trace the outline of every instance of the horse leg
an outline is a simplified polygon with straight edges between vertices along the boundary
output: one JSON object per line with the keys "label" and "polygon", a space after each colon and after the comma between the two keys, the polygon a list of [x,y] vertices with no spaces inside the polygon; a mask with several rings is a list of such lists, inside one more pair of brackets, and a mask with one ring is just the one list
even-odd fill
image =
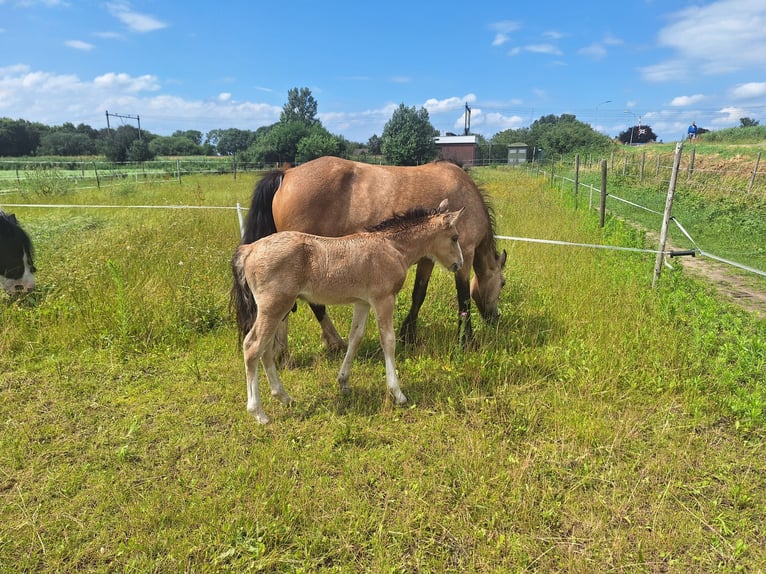
{"label": "horse leg", "polygon": [[366,324],[369,316],[370,306],[365,303],[355,303],[354,308],[352,322],[349,337],[349,341],[346,353],[340,370],[337,379],[341,393],[348,393],[350,389],[348,382],[352,363],[361,341],[365,332]]}
{"label": "horse leg", "polygon": [[274,342],[272,348],[275,362],[283,368],[289,368],[291,365],[291,358],[288,346],[289,313],[287,314],[277,327],[274,338]]}
{"label": "horse leg", "polygon": [[467,346],[473,339],[473,334],[470,310],[470,285],[469,278],[464,276],[458,271],[455,277],[459,310],[457,335],[463,346]]}
{"label": "horse leg", "polygon": [[406,403],[407,399],[400,389],[398,378],[395,365],[395,352],[396,338],[393,326],[393,316],[395,300],[393,296],[375,303],[375,314],[379,329],[381,345],[383,349],[384,355],[386,375],[386,381],[388,390],[397,405],[402,405]]}
{"label": "horse leg", "polygon": [[417,323],[419,312],[425,298],[430,278],[435,264],[432,260],[424,258],[418,262],[413,290],[411,307],[400,329],[399,335],[401,340],[408,344],[414,343],[416,339]]}
{"label": "horse leg", "polygon": [[326,348],[331,351],[340,351],[346,349],[346,344],[338,333],[328,315],[324,305],[309,304],[312,310],[321,327],[322,331],[321,338]]}
{"label": "horse leg", "polygon": [[260,311],[255,322],[243,341],[243,352],[246,372],[247,392],[247,411],[261,424],[267,424],[269,419],[264,410],[262,405],[259,387],[258,366],[259,361],[268,351],[273,365],[273,340],[277,322]]}

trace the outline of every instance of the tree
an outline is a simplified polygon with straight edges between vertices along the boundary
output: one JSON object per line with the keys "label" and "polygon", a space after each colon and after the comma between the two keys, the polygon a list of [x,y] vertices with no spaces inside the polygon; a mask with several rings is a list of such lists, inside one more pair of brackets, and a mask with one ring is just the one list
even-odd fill
{"label": "tree", "polygon": [[[652,129],[648,124],[632,126],[619,134],[617,139],[624,144],[642,144],[650,142],[656,142],[657,138]],[[698,134],[703,130],[699,129]]]}
{"label": "tree", "polygon": [[341,156],[343,147],[341,139],[333,135],[322,127],[315,127],[311,133],[300,140],[297,147],[296,157],[296,161],[300,163],[306,162],[324,156]]}
{"label": "tree", "polygon": [[740,126],[738,127],[754,127],[759,125],[759,121],[757,120],[752,119],[748,117],[743,117],[745,118],[740,118]]}
{"label": "tree", "polygon": [[33,155],[39,146],[41,134],[45,132],[48,128],[41,124],[32,123],[25,120],[14,120],[7,118],[0,118],[0,156],[19,157]]}
{"label": "tree", "polygon": [[301,121],[291,121],[274,124],[269,131],[257,139],[245,155],[247,160],[266,164],[288,162],[295,164],[299,142],[310,133],[309,127]]}
{"label": "tree", "polygon": [[216,149],[218,154],[223,155],[232,155],[247,150],[256,140],[256,132],[248,130],[242,130],[233,128],[223,129],[211,130],[207,135],[207,142],[213,145]]}
{"label": "tree", "polygon": [[369,138],[367,145],[368,153],[374,155],[381,155],[381,140],[376,134]]}
{"label": "tree", "polygon": [[150,142],[149,147],[150,152],[155,156],[159,155],[166,156],[171,156],[180,155],[184,156],[195,155],[200,155],[204,152],[202,146],[196,143],[189,137],[173,135],[175,136],[165,137],[160,136],[155,138]]}
{"label": "tree", "polygon": [[41,155],[79,156],[96,154],[97,150],[96,141],[84,134],[76,131],[72,132],[68,132],[57,130],[43,134],[40,139],[40,144],[37,151]]}
{"label": "tree", "polygon": [[128,125],[123,125],[114,130],[109,130],[109,135],[103,143],[103,147],[102,151],[109,161],[120,163],[128,161],[128,150],[134,141],[138,141],[140,137],[138,128]]}
{"label": "tree", "polygon": [[202,145],[202,139],[203,135],[201,131],[195,130],[176,130],[172,135],[172,137],[177,137],[184,138],[188,139],[194,143],[199,146]]}
{"label": "tree", "polygon": [[391,119],[385,124],[381,139],[381,149],[387,162],[396,165],[417,165],[426,163],[436,157],[437,152],[434,139],[439,133],[430,123],[427,110],[421,107],[418,111],[415,107],[408,108],[402,103],[394,112]]}
{"label": "tree", "polygon": [[310,88],[293,88],[288,91],[288,102],[283,106],[283,110],[280,116],[280,123],[299,122],[311,127],[320,123],[316,117],[317,111],[317,103],[311,93]]}

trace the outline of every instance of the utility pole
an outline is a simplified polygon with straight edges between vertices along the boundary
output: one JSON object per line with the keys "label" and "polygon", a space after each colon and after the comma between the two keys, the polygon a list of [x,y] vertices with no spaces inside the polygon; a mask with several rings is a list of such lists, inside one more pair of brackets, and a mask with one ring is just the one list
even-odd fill
{"label": "utility pole", "polygon": [[138,139],[141,140],[141,133],[140,118],[138,115],[132,116],[134,115],[119,114],[115,113],[111,113],[106,110],[107,129],[111,129],[110,126],[110,119],[109,121],[110,116],[122,119],[133,119],[137,121],[138,131]]}

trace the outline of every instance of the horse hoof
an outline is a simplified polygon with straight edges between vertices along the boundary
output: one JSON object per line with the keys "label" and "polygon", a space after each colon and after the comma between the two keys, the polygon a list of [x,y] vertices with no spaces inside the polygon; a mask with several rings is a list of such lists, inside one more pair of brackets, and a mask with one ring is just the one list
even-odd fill
{"label": "horse hoof", "polygon": [[255,419],[258,423],[262,425],[266,425],[270,423],[270,420],[268,416],[264,413],[250,413]]}
{"label": "horse hoof", "polygon": [[406,405],[407,401],[407,400],[406,396],[400,391],[398,391],[393,394],[394,401],[397,406],[402,406]]}
{"label": "horse hoof", "polygon": [[292,405],[294,402],[292,398],[284,391],[280,391],[282,392],[272,393],[272,396],[279,400],[283,405],[288,406]]}

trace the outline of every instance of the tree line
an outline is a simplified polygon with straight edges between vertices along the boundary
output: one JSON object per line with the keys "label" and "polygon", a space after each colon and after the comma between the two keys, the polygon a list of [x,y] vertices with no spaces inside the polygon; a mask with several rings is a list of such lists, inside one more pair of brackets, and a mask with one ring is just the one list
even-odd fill
{"label": "tree line", "polygon": [[[205,134],[197,130],[179,130],[168,136],[160,136],[130,125],[123,125],[115,129],[96,129],[86,124],[51,126],[19,119],[0,118],[0,157],[67,156],[103,155],[110,161],[118,163],[147,161],[159,156],[234,156],[239,161],[258,164],[301,163],[326,155],[349,157],[356,155],[383,157],[387,163],[395,165],[418,165],[435,159],[439,154],[433,138],[440,133],[431,125],[427,109],[400,105],[386,124],[381,135],[374,134],[366,144],[350,142],[341,136],[330,133],[317,117],[317,103],[309,88],[290,88],[278,122],[252,130],[232,128],[211,130]],[[568,155],[583,151],[606,150],[615,141],[570,114],[541,116],[528,127],[500,131],[489,139],[477,133],[480,160],[505,161],[509,144],[525,143],[531,159],[541,152],[547,155]],[[657,141],[650,125],[638,125],[621,132],[615,140],[624,143],[645,143]],[[754,127],[759,123],[749,118],[742,118],[742,127]],[[701,127],[698,134],[708,131]]]}
{"label": "tree line", "polygon": [[65,123],[60,126],[50,126],[21,119],[0,118],[0,157],[69,156],[103,155],[110,161],[118,163],[147,161],[159,156],[234,156],[240,161],[264,164],[285,163],[300,163],[325,155],[349,157],[358,149],[374,154],[384,154],[389,162],[404,165],[421,163],[431,160],[436,154],[433,137],[439,133],[430,123],[426,109],[406,108],[403,103],[395,112],[380,137],[374,135],[366,145],[349,141],[328,131],[317,117],[317,103],[308,88],[292,88],[277,123],[252,130],[232,128],[211,130],[205,134],[197,130],[179,130],[168,136],[161,136],[131,125],[123,125],[113,129],[108,128],[96,129],[86,124]]}

